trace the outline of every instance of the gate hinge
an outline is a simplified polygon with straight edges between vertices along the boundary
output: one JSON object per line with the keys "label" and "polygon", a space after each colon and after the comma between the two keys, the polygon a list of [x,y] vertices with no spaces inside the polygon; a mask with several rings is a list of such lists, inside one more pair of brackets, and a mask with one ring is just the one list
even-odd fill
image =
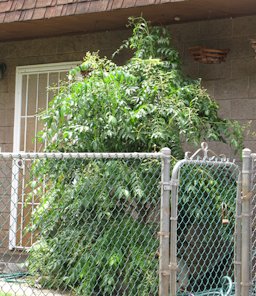
{"label": "gate hinge", "polygon": [[177,217],[172,217],[171,215],[170,220],[171,221],[177,221],[178,220]]}
{"label": "gate hinge", "polygon": [[169,270],[172,271],[176,271],[178,269],[178,265],[175,263],[170,263],[169,266]]}
{"label": "gate hinge", "polygon": [[163,187],[164,192],[165,191],[170,191],[171,189],[171,183],[169,182],[163,182],[161,183]]}
{"label": "gate hinge", "polygon": [[162,187],[163,185],[163,190],[166,191],[171,191],[172,186],[178,186],[179,184],[179,180],[177,179],[173,179],[169,182],[161,182]]}
{"label": "gate hinge", "polygon": [[252,284],[251,282],[241,282],[241,286],[249,287],[253,285]]}
{"label": "gate hinge", "polygon": [[241,200],[250,200],[253,196],[254,195],[253,192],[249,192],[246,194],[241,196]]}
{"label": "gate hinge", "polygon": [[244,213],[243,212],[241,216],[244,217],[251,217],[253,215],[245,213]]}
{"label": "gate hinge", "polygon": [[165,238],[169,238],[169,232],[167,232],[161,231],[163,232],[158,232],[158,235],[164,237]]}
{"label": "gate hinge", "polygon": [[170,270],[160,270],[160,274],[162,274],[164,276],[170,276]]}

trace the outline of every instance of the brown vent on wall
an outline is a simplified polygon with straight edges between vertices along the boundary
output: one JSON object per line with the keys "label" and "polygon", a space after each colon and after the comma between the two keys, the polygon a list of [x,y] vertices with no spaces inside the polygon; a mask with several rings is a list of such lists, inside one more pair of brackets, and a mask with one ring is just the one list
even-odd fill
{"label": "brown vent on wall", "polygon": [[197,47],[193,47],[189,48],[189,50],[195,61],[206,64],[218,64],[222,62],[225,62],[227,55],[230,50],[231,49],[217,49],[207,48],[199,46],[195,46]]}

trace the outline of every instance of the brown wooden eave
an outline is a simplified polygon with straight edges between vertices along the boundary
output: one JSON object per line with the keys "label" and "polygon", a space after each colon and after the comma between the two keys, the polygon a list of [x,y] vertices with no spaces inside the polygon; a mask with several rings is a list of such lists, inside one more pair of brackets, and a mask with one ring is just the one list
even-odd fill
{"label": "brown wooden eave", "polygon": [[[32,17],[19,21],[11,21],[2,23],[0,18],[0,41],[19,40],[23,39],[38,38],[71,34],[76,34],[125,28],[129,16],[138,16],[143,15],[146,19],[150,20],[155,24],[164,24],[175,23],[174,16],[179,16],[182,22],[209,19],[235,17],[256,14],[256,5],[255,0],[200,0],[190,0],[179,2],[171,2],[167,0],[162,0],[163,4],[151,4],[158,0],[123,0],[118,3],[136,3],[139,5],[123,7],[117,5],[117,1],[113,0],[94,0],[93,2],[98,3],[98,9],[100,3],[106,3],[115,2],[116,6],[111,5],[111,9],[103,9],[103,6],[97,11],[91,9],[86,12],[81,10],[76,13],[72,13],[58,16],[44,17],[39,18],[39,13],[37,19]],[[54,0],[57,1],[73,1],[71,0]],[[29,0],[18,0],[21,1],[31,1]]]}

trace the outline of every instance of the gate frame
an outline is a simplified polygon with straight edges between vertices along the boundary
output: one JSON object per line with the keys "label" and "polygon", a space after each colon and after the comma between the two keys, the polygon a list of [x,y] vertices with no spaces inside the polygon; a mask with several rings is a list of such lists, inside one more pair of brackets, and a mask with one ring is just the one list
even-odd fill
{"label": "gate frame", "polygon": [[[177,162],[174,167],[172,172],[171,181],[171,215],[170,219],[171,223],[170,244],[170,296],[176,296],[177,290],[177,272],[178,268],[177,259],[177,231],[178,209],[178,200],[179,178],[180,168],[185,164],[193,163],[194,164],[202,164],[207,163],[215,166],[223,165],[228,166],[235,169],[239,171],[237,182],[238,182],[237,190],[236,203],[236,215],[235,224],[236,234],[234,234],[234,252],[235,256],[234,261],[234,265],[235,269],[234,272],[236,287],[236,295],[239,296],[241,279],[240,263],[241,251],[241,240],[238,234],[241,233],[240,226],[241,228],[241,223],[239,224],[237,219],[241,214],[240,212],[239,201],[241,197],[240,190],[240,186],[241,172],[238,166],[223,155],[217,156],[212,150],[208,149],[208,143],[203,142],[200,149],[197,150],[193,155],[189,156],[190,152],[185,153],[185,158]],[[203,157],[200,159],[200,153],[203,153]],[[210,151],[211,156],[207,155]]]}

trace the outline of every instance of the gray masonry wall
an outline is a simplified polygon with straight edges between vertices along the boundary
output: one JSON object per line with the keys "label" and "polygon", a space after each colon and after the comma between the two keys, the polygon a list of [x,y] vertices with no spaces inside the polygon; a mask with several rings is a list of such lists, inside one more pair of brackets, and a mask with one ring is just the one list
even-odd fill
{"label": "gray masonry wall", "polygon": [[[256,127],[256,65],[255,54],[250,45],[250,39],[256,36],[256,16],[231,19],[213,20],[171,25],[169,27],[173,37],[174,44],[181,54],[184,69],[187,74],[195,78],[202,77],[202,83],[213,97],[220,105],[220,115],[237,120],[246,125],[250,122],[245,138],[245,145],[256,152],[256,137],[252,135]],[[4,80],[0,80],[0,146],[3,151],[11,151],[13,139],[13,121],[15,82],[15,70],[16,66],[79,60],[83,58],[85,52],[100,50],[101,54],[110,57],[113,52],[128,35],[129,31],[114,31],[85,35],[73,36],[0,43],[0,62],[6,62],[7,70]],[[225,63],[214,65],[205,65],[194,62],[189,53],[188,48],[197,45],[202,45],[214,48],[231,48]],[[211,144],[214,149],[230,154],[229,148],[224,145]],[[125,53],[117,58],[118,62],[122,62],[127,58]]]}
{"label": "gray masonry wall", "polygon": [[[12,151],[13,135],[14,110],[15,88],[15,76],[16,66],[52,63],[75,61],[82,60],[87,51],[96,51],[100,50],[101,54],[111,57],[113,49],[117,48],[128,35],[128,31],[117,31],[113,32],[108,32],[86,35],[41,39],[28,40],[15,42],[8,42],[0,43],[0,62],[4,62],[8,67],[3,80],[0,80],[0,146],[3,152],[7,152]],[[125,56],[120,56],[117,61],[125,60]]]}
{"label": "gray masonry wall", "polygon": [[[256,128],[256,65],[255,54],[250,45],[250,38],[256,37],[256,16],[228,19],[205,21],[171,25],[169,30],[173,33],[174,45],[179,51],[182,58],[185,72],[193,78],[202,78],[202,83],[207,89],[211,95],[220,105],[220,115],[228,118],[235,119],[246,125],[250,123],[245,136],[245,145],[256,152],[256,139],[254,135]],[[7,71],[3,80],[0,80],[0,146],[3,152],[12,152],[14,111],[15,77],[16,66],[82,60],[86,51],[95,51],[100,50],[101,54],[110,57],[113,52],[128,35],[129,31],[113,31],[93,34],[21,41],[0,43],[0,62],[5,62],[7,66]],[[218,65],[205,65],[194,62],[189,53],[188,47],[202,45],[217,48],[231,48],[226,62]],[[211,143],[211,147],[218,152],[230,156],[230,149],[224,144]],[[8,204],[6,204],[6,213],[0,213],[1,218],[8,222]],[[127,52],[118,57],[118,62],[123,62],[127,57]],[[0,232],[5,231],[8,239],[8,224],[4,228],[0,228]],[[0,242],[0,247],[7,247],[7,242]]]}
{"label": "gray masonry wall", "polygon": [[[102,55],[110,57],[115,49],[121,44],[123,39],[127,38],[129,31],[116,31],[87,35],[83,35],[44,39],[38,39],[15,42],[10,42],[0,43],[0,63],[4,62],[7,66],[7,70],[4,76],[4,79],[0,80],[0,145],[2,152],[9,152],[13,150],[13,145],[14,105],[15,99],[15,74],[17,66],[63,62],[82,60],[87,51],[100,51]],[[0,253],[5,253],[8,249],[9,227],[10,206],[11,186],[11,171],[3,167],[4,163],[0,161],[0,249]],[[116,59],[119,63],[126,60],[128,53],[125,53]],[[1,261],[4,256],[0,256],[0,273],[1,271]],[[8,257],[6,260],[9,261]]]}
{"label": "gray masonry wall", "polygon": [[[252,16],[233,19],[224,19],[172,25],[170,29],[174,37],[174,43],[181,54],[185,72],[193,78],[201,77],[203,85],[214,99],[220,104],[220,115],[230,119],[236,119],[246,126],[245,140],[244,145],[256,152],[256,139],[255,135],[256,129],[256,64],[255,55],[249,40],[256,37],[256,16]],[[229,48],[230,52],[225,63],[213,65],[205,64],[194,62],[189,53],[188,48],[196,45],[200,45],[212,48]],[[229,156],[231,153],[229,148],[223,144],[211,143],[211,147],[218,152],[224,153]]]}

